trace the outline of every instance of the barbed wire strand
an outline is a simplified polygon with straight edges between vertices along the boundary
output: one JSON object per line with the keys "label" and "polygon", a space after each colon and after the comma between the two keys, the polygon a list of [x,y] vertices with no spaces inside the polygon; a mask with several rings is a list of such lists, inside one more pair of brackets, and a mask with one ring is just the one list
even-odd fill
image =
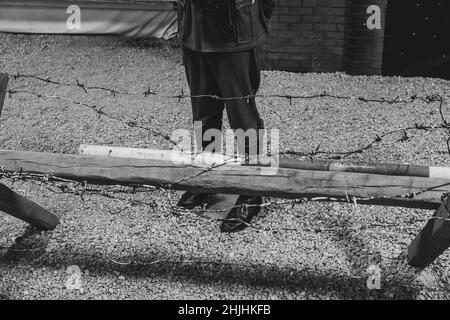
{"label": "barbed wire strand", "polygon": [[[146,97],[150,95],[159,96],[166,98],[175,98],[179,100],[185,98],[211,98],[221,100],[230,100],[256,98],[288,98],[290,102],[294,99],[335,98],[336,99],[357,99],[364,102],[386,103],[391,104],[412,102],[418,100],[428,104],[439,102],[439,112],[442,119],[442,123],[431,125],[415,123],[414,126],[410,126],[396,129],[376,135],[374,139],[368,143],[352,150],[338,152],[336,151],[324,151],[320,150],[320,144],[312,151],[285,150],[280,152],[280,155],[302,156],[311,158],[320,155],[329,156],[329,159],[337,160],[344,159],[356,154],[360,154],[377,146],[381,145],[385,138],[400,133],[403,135],[396,140],[384,145],[407,141],[411,139],[407,132],[416,131],[424,131],[428,134],[433,131],[438,130],[444,130],[449,133],[449,137],[447,141],[447,150],[450,155],[450,125],[446,120],[443,113],[443,107],[444,101],[443,97],[437,94],[424,96],[413,95],[408,98],[400,98],[399,96],[389,99],[385,97],[379,98],[373,98],[345,96],[327,93],[323,93],[311,95],[251,95],[238,97],[224,98],[213,95],[187,95],[182,92],[180,95],[161,95],[149,89],[140,93],[136,92],[121,91],[100,86],[88,86],[81,83],[77,80],[76,83],[66,83],[34,75],[15,74],[10,76],[14,79],[29,78],[50,84],[80,88],[86,93],[90,90],[100,90],[115,94],[140,94]],[[135,121],[125,120],[117,116],[104,112],[104,108],[96,105],[74,100],[69,98],[57,95],[49,95],[33,91],[20,89],[16,90],[11,89],[7,91],[10,97],[16,94],[28,94],[40,98],[59,99],[80,106],[88,108],[97,113],[99,117],[103,116],[113,120],[121,122],[129,127],[145,130],[151,134],[159,137],[175,146],[179,145],[171,139],[169,135],[141,125]]]}
{"label": "barbed wire strand", "polygon": [[[398,133],[402,133],[402,137],[390,143],[402,142],[410,140],[407,131],[422,130],[429,132],[438,129],[445,129],[450,133],[450,126],[445,117],[443,111],[443,107],[444,99],[439,95],[430,95],[423,97],[417,95],[413,95],[408,99],[400,99],[398,96],[392,99],[383,98],[371,98],[357,97],[360,101],[392,104],[418,100],[428,103],[439,102],[439,113],[441,117],[442,123],[437,125],[426,125],[420,124],[390,131],[376,136],[376,138],[368,144],[350,151],[344,152],[332,152],[320,151],[320,144],[313,152],[301,152],[290,150],[279,152],[283,154],[306,156],[312,157],[321,154],[333,154],[332,159],[342,159],[357,153],[361,153],[372,148],[386,137]],[[78,101],[68,98],[56,95],[49,95],[26,90],[7,90],[10,96],[20,93],[30,94],[42,98],[51,98],[63,100],[67,102],[89,108],[99,114],[99,116],[105,116],[113,120],[122,122],[132,128],[144,129],[151,133],[175,144],[168,135],[140,125],[134,122],[125,120],[113,115],[108,114],[103,111],[103,107]],[[217,96],[205,95],[196,95],[198,96],[185,95],[182,91],[182,95],[162,96],[166,98],[205,98],[205,97],[217,99],[244,99],[260,97],[269,98],[285,98],[290,100],[295,99],[309,99],[326,97],[340,99],[354,99],[355,97],[324,93],[313,95],[257,95],[229,98],[222,98]],[[101,86],[89,86],[84,84],[77,80],[76,83],[72,83],[62,82],[39,76],[33,75],[29,75],[17,73],[11,76],[14,80],[28,78],[49,84],[81,88],[87,94],[89,90],[100,90],[115,94],[140,94],[136,92],[122,91]],[[218,166],[213,164],[194,176],[184,178],[171,185],[166,185],[163,189],[170,190],[180,183],[199,176],[227,163],[226,161]],[[149,89],[141,93],[144,96],[159,94]],[[446,143],[450,154],[450,136]],[[78,194],[82,197],[81,192],[71,190],[74,194]],[[413,197],[416,195],[403,195],[400,197]],[[85,188],[83,192],[94,192]]]}

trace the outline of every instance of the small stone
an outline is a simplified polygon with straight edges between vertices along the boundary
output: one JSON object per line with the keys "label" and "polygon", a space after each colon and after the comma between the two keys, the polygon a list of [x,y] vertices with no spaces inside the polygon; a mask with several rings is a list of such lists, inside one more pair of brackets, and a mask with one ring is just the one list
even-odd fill
{"label": "small stone", "polygon": [[418,281],[425,287],[429,289],[432,288],[436,287],[436,278],[430,273],[426,271],[422,271],[418,277],[417,278]]}

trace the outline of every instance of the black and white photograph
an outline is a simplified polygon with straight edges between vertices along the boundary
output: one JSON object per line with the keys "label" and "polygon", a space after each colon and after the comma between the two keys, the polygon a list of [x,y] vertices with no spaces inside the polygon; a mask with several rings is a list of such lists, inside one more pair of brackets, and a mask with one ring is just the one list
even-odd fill
{"label": "black and white photograph", "polygon": [[0,0],[0,300],[131,301],[166,302],[163,315],[185,319],[276,318],[286,305],[313,300],[450,300],[450,0]]}

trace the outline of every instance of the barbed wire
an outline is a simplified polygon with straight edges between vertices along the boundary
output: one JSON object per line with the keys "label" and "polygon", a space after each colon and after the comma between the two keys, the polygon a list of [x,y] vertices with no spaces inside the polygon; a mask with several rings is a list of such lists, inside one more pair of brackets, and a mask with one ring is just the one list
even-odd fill
{"label": "barbed wire", "polygon": [[136,121],[132,120],[125,120],[117,116],[107,113],[103,111],[104,107],[100,107],[94,104],[90,104],[83,102],[72,100],[72,99],[57,95],[49,95],[35,92],[27,90],[6,90],[10,97],[14,94],[27,94],[35,96],[39,98],[46,98],[62,100],[76,105],[88,108],[97,113],[99,118],[103,116],[112,120],[120,122],[126,125],[131,128],[138,128],[147,131],[151,134],[162,138],[167,141],[171,142],[175,145],[175,142],[171,140],[169,136],[160,132],[156,131],[144,126],[140,125]]}
{"label": "barbed wire", "polygon": [[[142,92],[134,91],[124,91],[101,86],[95,86],[83,84],[78,80],[75,82],[62,82],[46,77],[41,76],[17,73],[9,76],[14,80],[21,79],[33,79],[48,84],[78,88],[86,94],[91,90],[98,90],[112,94],[115,96],[120,94],[125,95],[140,95],[144,97],[155,96],[168,99],[193,99],[208,98],[227,101],[241,99],[247,100],[257,98],[281,98],[288,99],[290,104],[296,99],[307,99],[328,98],[360,101],[366,103],[397,104],[418,101],[428,104],[439,103],[438,109],[442,122],[437,124],[430,124],[416,123],[412,126],[395,129],[377,135],[369,143],[347,151],[326,151],[320,150],[320,144],[312,151],[302,151],[287,149],[289,150],[280,151],[279,155],[284,155],[299,156],[313,158],[320,155],[330,157],[327,159],[339,160],[344,159],[356,154],[361,154],[377,146],[381,145],[385,138],[398,134],[402,135],[393,142],[384,143],[384,145],[388,145],[396,143],[409,141],[412,137],[407,133],[421,131],[427,134],[437,130],[445,130],[449,135],[447,142],[447,150],[450,155],[450,124],[446,119],[443,111],[444,99],[441,95],[436,94],[421,96],[415,94],[405,98],[396,97],[392,98],[380,97],[382,98],[370,98],[359,96],[338,95],[325,92],[311,95],[273,94],[260,94],[235,97],[221,97],[214,95],[193,95],[185,94],[182,89],[179,95],[167,95],[158,93],[150,88]],[[11,98],[16,94],[26,94],[41,98],[57,99],[76,105],[90,109],[98,114],[98,117],[105,117],[122,123],[131,128],[135,128],[144,130],[153,135],[159,137],[175,146],[179,145],[170,138],[168,134],[154,130],[138,123],[136,120],[126,120],[104,111],[104,107],[75,100],[70,98],[57,95],[50,95],[34,91],[19,89],[9,89],[7,92]]]}
{"label": "barbed wire", "polygon": [[[180,99],[187,98],[210,98],[222,100],[246,99],[257,98],[287,98],[290,102],[294,99],[332,98],[337,99],[357,99],[366,103],[370,102],[394,104],[412,102],[418,100],[428,104],[439,102],[438,110],[441,119],[441,123],[432,125],[420,124],[416,123],[412,126],[395,129],[381,134],[377,134],[375,139],[367,144],[353,150],[342,152],[329,152],[320,150],[319,144],[314,151],[308,152],[289,150],[279,152],[280,155],[287,155],[306,156],[313,157],[319,155],[333,155],[332,159],[342,159],[368,150],[381,143],[383,139],[391,135],[401,133],[402,136],[389,144],[408,141],[410,138],[408,131],[426,131],[427,134],[434,130],[442,129],[448,132],[447,148],[450,155],[450,125],[445,116],[443,109],[444,101],[443,97],[438,94],[426,95],[427,96],[412,95],[407,98],[401,98],[398,96],[389,99],[385,97],[377,98],[355,97],[353,96],[324,93],[309,95],[284,95],[280,94],[270,95],[252,95],[237,97],[229,97],[225,98],[212,95],[187,95],[182,91],[180,95],[162,95],[154,91],[149,88],[145,91],[141,92],[123,91],[102,86],[94,85],[87,85],[82,83],[78,80],[75,82],[62,82],[46,77],[36,75],[16,73],[9,76],[14,80],[23,79],[31,79],[53,85],[79,88],[87,95],[89,90],[98,90],[105,91],[114,95],[121,94],[140,94],[147,98],[150,95],[163,97]],[[20,89],[9,89],[7,92],[11,98],[14,94],[27,94],[41,98],[50,98],[62,100],[73,104],[87,108],[97,113],[99,117],[104,116],[112,120],[121,122],[132,128],[136,128],[145,130],[150,133],[176,145],[176,142],[172,140],[168,134],[156,131],[140,124],[135,121],[125,120],[117,116],[104,112],[104,108],[97,105],[74,100],[70,98],[57,95],[50,95],[33,91]],[[180,183],[208,172],[218,166],[213,164],[194,176],[184,178],[170,186],[165,186],[166,189],[170,189]],[[411,195],[401,195],[403,196],[411,197]]]}
{"label": "barbed wire", "polygon": [[[361,96],[357,97],[325,93],[309,95],[283,95],[279,94],[271,95],[253,95],[237,97],[225,98],[212,95],[187,95],[182,91],[180,95],[162,95],[154,91],[149,88],[145,91],[141,92],[123,91],[102,86],[94,85],[94,86],[81,83],[78,79],[76,82],[62,82],[46,77],[35,75],[17,73],[9,76],[14,80],[23,79],[31,79],[53,85],[80,88],[84,93],[88,94],[90,90],[99,90],[113,94],[114,96],[118,94],[139,94],[147,97],[150,95],[176,99],[191,98],[211,98],[221,100],[260,98],[287,98],[290,102],[294,99],[312,99],[316,98],[353,99],[367,103],[371,102],[393,104],[412,102],[418,100],[428,104],[439,102],[438,112],[441,118],[441,123],[432,125],[428,125],[415,123],[416,125],[392,130],[378,135],[369,143],[353,150],[342,152],[336,152],[320,151],[320,144],[314,151],[308,152],[289,150],[279,152],[280,155],[292,155],[313,157],[319,155],[332,155],[331,159],[342,159],[350,156],[354,154],[359,154],[372,148],[381,143],[383,139],[391,135],[401,133],[402,136],[389,144],[408,141],[410,137],[407,132],[414,131],[426,131],[428,135],[432,131],[441,129],[447,131],[449,135],[447,142],[447,148],[450,155],[450,125],[445,117],[443,109],[444,101],[443,97],[437,94],[423,96],[413,95],[407,98],[400,98],[399,96],[389,99],[385,97],[377,98],[366,98]],[[115,121],[121,122],[131,128],[143,129],[150,133],[176,145],[176,143],[166,134],[141,125],[135,121],[125,120],[117,116],[104,112],[104,108],[95,104],[91,104],[58,95],[50,95],[33,91],[20,89],[9,89],[7,92],[11,98],[14,94],[27,94],[41,98],[50,98],[62,100],[76,105],[88,108],[98,114],[98,117],[104,116]],[[162,186],[164,189],[169,190],[181,183],[199,176],[227,163],[226,161],[219,165],[214,164],[206,168],[199,173],[193,176],[183,178],[171,185]],[[428,190],[424,190],[414,194],[400,195],[395,197],[412,198]],[[101,193],[101,190],[89,190],[84,188],[82,193]],[[38,176],[27,176],[22,173],[21,178],[27,177],[32,180]],[[360,200],[374,200],[386,197],[379,198],[359,199]],[[81,193],[78,190],[70,189],[75,194]],[[43,177],[36,179],[42,183]],[[340,201],[337,199],[329,199],[329,201]],[[346,202],[351,202],[348,198]]]}
{"label": "barbed wire", "polygon": [[114,95],[137,95],[145,97],[154,96],[169,99],[175,99],[179,100],[188,98],[193,99],[209,98],[222,101],[245,100],[257,98],[282,98],[287,100],[292,104],[292,100],[304,100],[320,98],[330,98],[346,100],[356,100],[367,103],[400,104],[410,103],[418,100],[427,103],[435,102],[440,100],[440,95],[428,95],[424,96],[414,95],[404,98],[397,96],[393,98],[388,98],[384,97],[378,98],[369,98],[362,96],[354,96],[333,94],[326,91],[314,94],[307,95],[291,94],[253,94],[231,97],[222,97],[217,95],[207,94],[187,94],[181,89],[180,94],[169,95],[158,93],[149,86],[146,90],[138,91],[129,91],[110,88],[103,86],[95,86],[87,85],[77,80],[74,82],[62,82],[46,77],[28,74],[17,73],[8,75],[14,80],[21,79],[33,79],[49,84],[77,88],[81,89],[87,95],[89,90],[100,90]]}

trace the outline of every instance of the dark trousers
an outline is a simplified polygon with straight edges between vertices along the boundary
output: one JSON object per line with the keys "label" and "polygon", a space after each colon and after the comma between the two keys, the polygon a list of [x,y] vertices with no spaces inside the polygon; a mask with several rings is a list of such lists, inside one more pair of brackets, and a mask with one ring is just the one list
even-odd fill
{"label": "dark trousers", "polygon": [[[260,84],[260,75],[259,56],[257,48],[240,52],[216,52],[210,53],[196,52],[184,47],[183,52],[183,59],[190,91],[192,96],[203,95],[209,95],[227,98],[243,97],[256,94]],[[215,129],[222,130],[223,112],[225,108],[232,130],[241,129],[245,131],[249,129],[259,130],[263,128],[264,124],[258,112],[254,98],[248,98],[225,100],[220,100],[208,97],[195,97],[191,98],[192,105],[193,121],[202,121],[201,133],[203,138],[204,132],[209,129]],[[203,149],[211,142],[203,140],[202,147]],[[246,143],[245,153],[249,155],[249,147]]]}

